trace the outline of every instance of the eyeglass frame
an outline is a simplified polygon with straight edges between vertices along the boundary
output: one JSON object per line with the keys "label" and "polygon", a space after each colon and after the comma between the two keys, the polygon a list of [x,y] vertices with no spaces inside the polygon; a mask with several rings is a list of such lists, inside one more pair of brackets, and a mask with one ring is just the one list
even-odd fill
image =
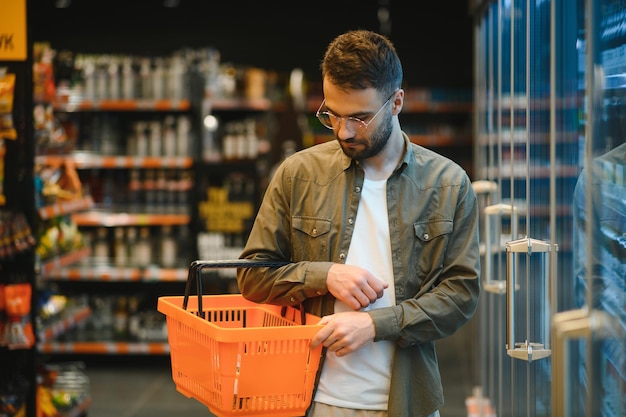
{"label": "eyeglass frame", "polygon": [[381,112],[399,90],[395,90],[392,94],[382,105],[374,115],[366,122],[359,118],[351,116],[345,117],[338,116],[328,110],[323,112],[320,111],[324,105],[326,100],[325,97],[316,112],[316,117],[324,127],[334,131],[336,129],[332,125],[328,126],[320,119],[320,115],[323,114],[328,115],[332,120],[333,116],[339,122],[343,121],[344,123],[350,120],[360,123],[362,125],[356,129],[352,129],[348,127],[348,124],[345,124],[346,128],[353,133],[362,132],[366,132],[369,126]]}

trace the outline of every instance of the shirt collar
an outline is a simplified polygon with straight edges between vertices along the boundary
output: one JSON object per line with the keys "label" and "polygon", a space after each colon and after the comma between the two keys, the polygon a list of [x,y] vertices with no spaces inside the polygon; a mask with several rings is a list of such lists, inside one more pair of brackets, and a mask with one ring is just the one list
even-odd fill
{"label": "shirt collar", "polygon": [[[413,150],[410,144],[410,140],[407,134],[402,131],[402,135],[404,140],[404,153],[402,158],[399,162],[394,171],[399,171],[397,170],[404,169],[408,165],[413,157]],[[342,166],[343,170],[347,170],[354,163],[356,165],[357,161],[345,155],[341,149],[340,145],[338,148],[341,153],[342,159]]]}

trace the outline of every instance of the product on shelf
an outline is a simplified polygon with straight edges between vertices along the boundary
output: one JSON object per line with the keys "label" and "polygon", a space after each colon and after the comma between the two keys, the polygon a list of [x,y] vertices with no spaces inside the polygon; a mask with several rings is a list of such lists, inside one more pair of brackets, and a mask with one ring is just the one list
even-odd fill
{"label": "product on shelf", "polygon": [[81,362],[68,362],[66,363],[50,363],[43,366],[38,370],[40,382],[37,391],[37,398],[39,406],[40,417],[56,417],[62,414],[71,413],[68,415],[79,415],[90,399],[90,382],[85,370],[85,364]]}
{"label": "product on shelf", "polygon": [[85,242],[82,234],[76,225],[69,216],[60,216],[44,223],[41,233],[38,240],[38,244],[36,248],[36,252],[42,262],[57,256],[67,254],[85,247]]}
{"label": "product on shelf", "polygon": [[0,68],[0,138],[11,139],[16,139],[17,136],[17,132],[14,127],[13,118],[13,109],[15,80],[15,74],[6,72],[6,68]]}
{"label": "product on shelf", "polygon": [[3,372],[0,373],[0,415],[9,417],[25,416],[26,396],[30,383],[24,376],[18,373],[12,372],[3,368]]}
{"label": "product on shelf", "polygon": [[32,287],[30,283],[4,284],[4,307],[6,316],[0,345],[8,346],[12,348],[27,348],[34,345],[35,339],[32,324],[30,320],[31,302]]}
{"label": "product on shelf", "polygon": [[0,213],[0,261],[12,259],[15,255],[25,253],[33,249],[36,242],[29,224],[26,219],[25,214],[21,212],[8,211],[2,210]]}

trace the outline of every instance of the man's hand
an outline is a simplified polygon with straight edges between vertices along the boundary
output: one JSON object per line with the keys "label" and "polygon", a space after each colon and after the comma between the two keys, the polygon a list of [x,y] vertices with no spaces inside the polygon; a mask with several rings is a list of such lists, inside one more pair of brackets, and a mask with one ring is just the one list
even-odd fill
{"label": "man's hand", "polygon": [[311,348],[313,349],[322,344],[338,356],[343,356],[355,351],[368,343],[373,341],[375,336],[375,329],[373,321],[370,315],[366,312],[343,312],[322,317],[319,324],[325,324],[311,340]]}
{"label": "man's hand", "polygon": [[327,278],[327,286],[330,293],[336,298],[342,301],[354,310],[358,310],[371,304],[383,296],[384,289],[388,287],[389,284],[377,278],[368,271],[357,266],[341,264],[333,264],[329,270]]}

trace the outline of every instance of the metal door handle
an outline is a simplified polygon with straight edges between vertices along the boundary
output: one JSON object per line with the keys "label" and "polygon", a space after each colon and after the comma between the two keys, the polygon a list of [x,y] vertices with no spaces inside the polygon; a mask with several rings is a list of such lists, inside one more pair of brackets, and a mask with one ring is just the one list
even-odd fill
{"label": "metal door handle", "polygon": [[[540,305],[546,321],[543,327],[544,331],[543,342],[533,342],[529,340],[515,343],[515,291],[518,286],[517,279],[516,254],[524,253],[529,257],[534,253],[540,253],[544,256],[549,255],[554,251],[558,250],[558,245],[547,242],[530,238],[523,238],[506,243],[507,257],[506,263],[507,267],[506,292],[507,308],[507,321],[506,344],[507,354],[514,358],[530,361],[549,357],[551,353],[549,348],[551,311],[549,310],[551,289],[549,276],[550,272],[550,259],[543,263],[544,269],[541,274],[544,278],[545,288],[545,296]],[[554,262],[556,262],[556,256],[552,256]],[[526,333],[531,334],[528,328]],[[527,292],[527,297],[531,296]]]}
{"label": "metal door handle", "polygon": [[[552,329],[553,351],[552,367],[551,371],[552,377],[552,417],[567,417],[572,415],[571,399],[569,395],[572,380],[570,375],[568,342],[574,339],[591,338],[600,339],[615,337],[616,334],[623,333],[623,329],[619,326],[618,320],[604,311],[596,310],[582,309],[565,311],[554,315]],[[591,416],[589,409],[586,415]]]}
{"label": "metal door handle", "polygon": [[[501,227],[503,217],[510,217],[511,225],[511,234],[510,238],[513,239],[517,236],[518,216],[518,208],[512,205],[499,203],[484,208],[485,220],[484,224],[485,246],[485,253],[483,269],[484,273],[484,279],[483,288],[490,293],[503,294],[506,290],[506,279],[494,279],[493,260],[492,258],[494,253],[498,253],[502,248],[493,246],[499,242],[492,242],[492,237],[496,236],[499,240],[503,237]],[[492,227],[496,227],[495,233],[492,233]]]}

